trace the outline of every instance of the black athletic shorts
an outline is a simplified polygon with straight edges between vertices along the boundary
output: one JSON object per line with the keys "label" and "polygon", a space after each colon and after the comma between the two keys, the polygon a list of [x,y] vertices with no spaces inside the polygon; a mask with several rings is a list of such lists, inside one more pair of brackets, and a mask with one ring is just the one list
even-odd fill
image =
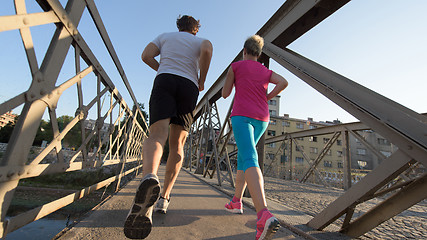
{"label": "black athletic shorts", "polygon": [[149,115],[150,125],[160,120],[164,119],[171,118],[170,123],[179,125],[184,127],[184,128],[188,133],[193,121],[194,113],[199,93],[197,86],[190,80],[186,78],[172,74],[163,73],[157,76],[154,81],[149,103]]}

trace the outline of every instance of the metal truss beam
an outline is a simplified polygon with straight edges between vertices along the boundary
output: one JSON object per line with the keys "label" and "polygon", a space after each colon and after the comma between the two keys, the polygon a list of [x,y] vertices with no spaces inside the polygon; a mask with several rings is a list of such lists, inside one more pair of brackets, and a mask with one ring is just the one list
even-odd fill
{"label": "metal truss beam", "polygon": [[[0,225],[0,233],[1,237],[12,231],[63,207],[97,189],[108,186],[112,181],[117,181],[117,188],[122,177],[141,167],[142,151],[142,139],[147,136],[142,126],[138,123],[137,118],[142,117],[145,130],[147,127],[142,112],[136,100],[93,1],[89,0],[69,0],[64,10],[59,0],[36,0],[46,13],[26,13],[25,0],[15,0],[16,16],[0,16],[0,31],[19,29],[32,77],[31,85],[28,90],[0,104],[0,115],[22,105],[24,105],[17,123],[14,128],[4,156],[0,164],[0,197],[2,201],[0,207],[1,220]],[[6,220],[5,216],[19,180],[24,178],[35,177],[46,174],[73,171],[122,164],[121,173],[109,179],[82,190],[77,193],[44,205]],[[94,22],[135,104],[135,109],[131,110],[106,73],[77,29],[84,11],[87,6]],[[75,116],[63,129],[59,128],[56,111],[58,101],[65,90],[70,89],[73,85],[77,86],[78,107],[75,112]],[[34,49],[30,27],[38,26],[43,24],[55,24],[56,28],[47,51],[39,69]],[[49,144],[33,159],[27,159],[42,117],[47,108],[49,113],[53,138]],[[74,154],[66,159],[61,143],[67,135],[80,121],[81,139],[82,143]],[[71,46],[75,49],[75,63],[76,75],[57,87],[57,80]],[[87,105],[83,105],[83,88],[82,81],[88,74],[94,74],[96,78],[96,84],[95,97]],[[92,130],[86,131],[83,123],[91,109],[95,109],[97,119]],[[134,170],[124,171],[123,164],[132,162],[140,163]],[[104,100],[110,93],[110,103],[106,112],[102,112]],[[101,130],[109,115],[111,127],[103,134]],[[80,70],[80,59],[84,60],[88,66],[85,70]],[[51,162],[47,157],[53,150],[57,157]],[[88,146],[92,146],[97,149],[90,156],[87,151]],[[113,110],[118,108],[118,115],[113,124]],[[121,124],[123,115],[127,115],[125,121]]]}
{"label": "metal truss beam", "polygon": [[[264,49],[265,53],[304,81],[367,125],[399,147],[398,151],[384,161],[373,171],[310,221],[308,225],[317,229],[322,229],[345,213],[352,214],[352,209],[357,204],[361,197],[372,194],[385,184],[409,167],[409,162],[413,159],[427,165],[427,137],[423,132],[427,127],[427,118],[352,81],[287,49],[282,49],[270,43],[266,43]],[[386,169],[391,166],[395,166],[395,170]],[[371,179],[370,184],[364,179]],[[347,217],[346,224],[350,221]]]}
{"label": "metal truss beam", "polygon": [[264,52],[270,57],[335,103],[360,120],[365,124],[392,142],[408,155],[421,162],[427,166],[427,136],[424,132],[427,127],[427,117],[413,111],[399,104],[328,69],[288,49],[282,49],[270,43],[265,43]]}
{"label": "metal truss beam", "polygon": [[[334,0],[307,0],[303,1],[299,0],[287,0],[265,24],[257,33],[259,35],[265,38],[265,42],[274,42],[277,46],[285,47],[301,36],[350,1],[351,0],[342,0],[338,1]],[[203,106],[206,101],[212,103],[218,100],[221,96],[221,90],[224,83],[228,67],[224,71],[201,99],[196,107],[195,114],[196,119],[200,116]],[[232,62],[238,61],[242,59],[242,51],[240,51]]]}

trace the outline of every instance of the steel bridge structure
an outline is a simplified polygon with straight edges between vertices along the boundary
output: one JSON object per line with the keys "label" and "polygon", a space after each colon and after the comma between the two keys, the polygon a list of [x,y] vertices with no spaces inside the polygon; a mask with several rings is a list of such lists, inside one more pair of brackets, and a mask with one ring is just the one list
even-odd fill
{"label": "steel bridge structure", "polygon": [[[0,32],[19,29],[32,77],[28,90],[0,104],[0,115],[21,106],[22,108],[1,161],[0,172],[0,231],[2,236],[51,213],[79,199],[96,190],[115,182],[117,191],[123,176],[137,173],[142,166],[142,155],[143,141],[148,133],[143,114],[112,44],[93,0],[69,0],[64,8],[58,0],[36,0],[43,10],[39,13],[27,13],[25,0],[15,0],[16,15],[0,16]],[[260,62],[268,67],[270,58],[359,120],[358,122],[289,133],[269,138],[263,137],[258,144],[260,166],[264,166],[264,144],[281,143],[298,144],[296,138],[333,134],[315,161],[305,158],[311,167],[304,173],[303,183],[311,176],[316,176],[320,179],[317,167],[325,153],[335,141],[342,138],[344,158],[344,183],[345,193],[307,222],[308,227],[321,230],[338,220],[341,224],[341,232],[352,237],[361,236],[384,222],[427,198],[426,174],[414,177],[407,174],[413,166],[419,164],[427,167],[427,117],[411,110],[287,48],[287,46],[349,2],[349,0],[287,0],[257,33],[264,38],[265,44]],[[226,146],[232,135],[232,128],[229,118],[231,106],[222,123],[216,103],[221,100],[221,91],[228,67],[217,79],[198,103],[194,122],[186,146],[185,166],[195,173],[218,178],[218,184],[230,184],[234,187],[234,173],[229,159],[236,156],[236,151],[229,152]],[[20,180],[54,173],[60,173],[105,167],[111,165],[120,169],[115,176],[49,203],[13,217],[5,216]],[[82,14],[87,9],[121,78],[117,80],[124,83],[135,107],[129,107],[78,29]],[[348,135],[352,135],[382,160],[379,166],[357,183],[352,186]],[[57,104],[63,93],[72,88],[76,89],[78,106],[71,122],[61,130],[57,121]],[[39,66],[34,49],[31,29],[51,23],[56,28],[46,53]],[[34,139],[47,109],[54,137],[36,157],[29,159]],[[386,157],[367,142],[357,131],[372,129],[399,148],[390,156]],[[65,155],[62,143],[67,135],[80,122],[81,144],[70,157]],[[70,48],[74,49],[74,61],[75,75],[59,85],[58,78]],[[385,199],[361,216],[353,215],[358,204],[379,196]],[[81,83],[94,76],[97,88],[93,89],[95,97],[86,100],[83,93],[87,91]],[[89,131],[82,126],[90,110],[95,111],[97,117],[95,127]],[[101,128],[108,126],[107,134],[101,134]],[[111,100],[106,108],[103,103],[106,97]],[[242,59],[241,51],[232,62]]]}

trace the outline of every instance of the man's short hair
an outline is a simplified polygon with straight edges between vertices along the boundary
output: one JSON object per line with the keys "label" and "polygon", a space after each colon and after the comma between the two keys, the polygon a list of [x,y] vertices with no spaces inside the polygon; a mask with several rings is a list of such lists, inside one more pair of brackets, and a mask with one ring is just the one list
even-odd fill
{"label": "man's short hair", "polygon": [[197,20],[191,16],[185,15],[181,16],[179,16],[176,22],[178,30],[181,31],[186,31],[191,32],[198,31],[200,27],[200,20]]}

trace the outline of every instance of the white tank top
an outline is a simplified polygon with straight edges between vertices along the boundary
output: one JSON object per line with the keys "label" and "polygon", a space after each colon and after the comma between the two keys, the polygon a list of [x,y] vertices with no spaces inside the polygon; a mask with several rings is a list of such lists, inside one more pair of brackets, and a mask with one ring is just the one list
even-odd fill
{"label": "white tank top", "polygon": [[187,32],[172,32],[170,33],[164,33],[160,35],[152,41],[160,50],[160,64],[157,73],[157,75],[164,73],[174,74],[189,79],[198,87],[199,61],[201,44],[205,40]]}

